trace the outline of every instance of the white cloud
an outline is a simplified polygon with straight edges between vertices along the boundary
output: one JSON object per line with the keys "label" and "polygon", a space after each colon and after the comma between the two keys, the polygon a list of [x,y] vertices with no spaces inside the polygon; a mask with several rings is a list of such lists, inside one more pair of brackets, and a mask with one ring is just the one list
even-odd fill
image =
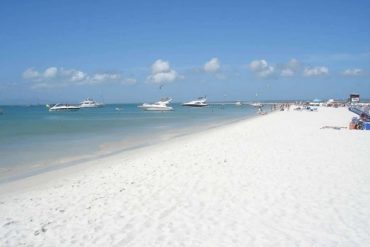
{"label": "white cloud", "polygon": [[151,67],[152,69],[152,74],[163,73],[170,72],[171,70],[170,65],[168,61],[164,61],[160,59],[158,59],[153,63]]}
{"label": "white cloud", "polygon": [[50,67],[48,68],[44,71],[43,76],[46,78],[52,78],[56,76],[58,72],[58,69],[55,67]]}
{"label": "white cloud", "polygon": [[249,65],[250,70],[254,72],[259,77],[265,78],[273,75],[275,69],[273,66],[269,65],[267,61],[263,59],[261,60],[256,60],[252,61]]}
{"label": "white cloud", "polygon": [[160,59],[158,59],[153,63],[151,67],[152,69],[152,73],[147,78],[150,82],[158,84],[162,84],[174,81],[177,79],[181,78],[175,70],[171,69],[170,65],[168,61],[164,61]]}
{"label": "white cloud", "polygon": [[249,66],[252,71],[258,71],[267,67],[268,65],[267,61],[265,60],[255,60],[251,62]]}
{"label": "white cloud", "polygon": [[43,82],[58,80],[68,81],[75,82],[81,81],[87,79],[87,74],[81,71],[73,69],[68,69],[52,67],[50,67],[41,72],[40,72],[32,68],[27,69],[23,74],[23,78],[27,80]]}
{"label": "white cloud", "polygon": [[321,76],[328,75],[329,73],[329,71],[327,67],[323,66],[319,66],[315,67],[306,67],[303,72],[303,75],[307,77],[317,76]]}
{"label": "white cloud", "polygon": [[25,80],[29,80],[33,83],[32,88],[47,88],[62,87],[70,85],[81,85],[92,84],[111,83],[132,84],[136,83],[136,80],[132,78],[124,78],[121,74],[115,73],[98,73],[90,75],[82,71],[75,69],[69,69],[50,67],[41,72],[40,72],[32,68],[25,70],[22,76]]}
{"label": "white cloud", "polygon": [[295,75],[299,72],[301,68],[301,64],[298,60],[293,58],[289,60],[286,64],[282,64],[272,65],[268,63],[265,59],[257,60],[253,60],[249,65],[250,70],[255,73],[258,77],[264,78],[273,76],[276,77],[280,76],[285,77],[291,77]]}
{"label": "white cloud", "polygon": [[168,72],[162,72],[150,75],[149,77],[152,82],[162,84],[160,83],[165,83],[174,81],[178,76],[176,71],[172,70]]}
{"label": "white cloud", "polygon": [[301,66],[300,62],[296,59],[292,58],[294,59],[290,59],[287,64],[283,65],[281,70],[280,75],[284,77],[289,77],[293,76],[299,72]]}
{"label": "white cloud", "polygon": [[39,77],[39,72],[33,69],[34,68],[30,68],[26,70],[25,70],[22,75],[23,78],[27,80],[30,79],[34,79]]}
{"label": "white cloud", "polygon": [[219,71],[221,67],[221,65],[219,59],[215,57],[216,58],[213,58],[207,62],[205,64],[203,68],[205,72],[210,73],[215,73]]}
{"label": "white cloud", "polygon": [[87,78],[87,76],[84,72],[80,71],[74,71],[72,74],[71,79],[69,79],[73,82],[80,81],[82,81]]}
{"label": "white cloud", "polygon": [[296,60],[298,59],[293,58],[289,60],[287,64],[287,67],[294,69],[298,69],[300,66],[300,61]]}
{"label": "white cloud", "polygon": [[290,68],[286,68],[281,71],[281,76],[285,77],[289,77],[294,76],[295,72],[291,69]]}
{"label": "white cloud", "polygon": [[366,74],[366,71],[362,69],[355,68],[353,69],[345,69],[347,70],[343,71],[343,75],[348,76],[361,76]]}
{"label": "white cloud", "polygon": [[120,74],[112,73],[100,73],[92,75],[90,80],[93,83],[100,83],[107,82],[118,81],[122,79]]}
{"label": "white cloud", "polygon": [[67,69],[62,68],[58,70],[60,71],[59,72],[58,76],[63,78],[64,79],[68,80],[72,82],[80,82],[85,80],[88,79],[88,75],[85,73],[79,70],[73,69]]}
{"label": "white cloud", "polygon": [[321,76],[329,75],[329,70],[326,66],[321,66],[303,67],[303,64],[298,60],[292,57],[287,63],[272,65],[268,63],[265,59],[257,60],[253,60],[249,65],[250,70],[255,73],[258,77],[263,78],[268,78],[272,77],[276,78],[281,77],[292,77],[298,75],[302,75],[306,77],[310,77]]}

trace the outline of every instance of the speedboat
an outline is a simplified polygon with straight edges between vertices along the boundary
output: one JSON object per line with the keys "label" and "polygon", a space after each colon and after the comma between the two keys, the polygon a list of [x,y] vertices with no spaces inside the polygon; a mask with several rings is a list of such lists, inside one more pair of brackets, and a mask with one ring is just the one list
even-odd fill
{"label": "speedboat", "polygon": [[98,103],[92,99],[88,98],[87,99],[81,102],[80,104],[80,108],[93,108],[102,107],[103,105],[104,104]]}
{"label": "speedboat", "polygon": [[206,97],[201,97],[196,100],[195,100],[181,104],[184,106],[195,107],[204,107],[209,105],[205,102],[207,101]]}
{"label": "speedboat", "polygon": [[54,107],[49,108],[49,111],[76,111],[80,109],[80,107],[78,106],[66,104],[57,104],[53,106]]}
{"label": "speedboat", "polygon": [[234,104],[237,106],[241,106],[242,104],[242,102],[240,101],[238,101]]}
{"label": "speedboat", "polygon": [[144,110],[151,111],[169,111],[173,110],[173,107],[167,105],[173,100],[170,98],[163,98],[159,101],[154,103],[144,103],[138,107]]}

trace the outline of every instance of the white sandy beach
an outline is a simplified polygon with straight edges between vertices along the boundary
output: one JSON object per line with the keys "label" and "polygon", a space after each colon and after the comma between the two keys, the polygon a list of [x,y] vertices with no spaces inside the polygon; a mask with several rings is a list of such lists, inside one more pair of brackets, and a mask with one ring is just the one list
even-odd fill
{"label": "white sandy beach", "polygon": [[0,246],[229,246],[370,246],[370,131],[319,129],[324,126],[347,126],[353,114],[346,109],[320,108],[318,112],[278,112],[248,120],[238,122],[177,138],[152,146],[123,153],[2,185],[0,189]]}

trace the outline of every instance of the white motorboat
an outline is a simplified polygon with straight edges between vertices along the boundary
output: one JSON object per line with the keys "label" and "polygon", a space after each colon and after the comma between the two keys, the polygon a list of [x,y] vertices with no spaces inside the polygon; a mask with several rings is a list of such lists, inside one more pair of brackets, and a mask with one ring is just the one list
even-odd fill
{"label": "white motorboat", "polygon": [[258,108],[264,106],[260,103],[252,103],[251,106],[258,107]]}
{"label": "white motorboat", "polygon": [[49,108],[49,111],[76,111],[80,109],[80,107],[78,106],[66,104],[58,104],[54,105],[55,106]]}
{"label": "white motorboat", "polygon": [[87,99],[81,102],[80,104],[80,108],[93,108],[102,107],[103,105],[104,104],[98,103],[92,99],[88,98]]}
{"label": "white motorboat", "polygon": [[184,106],[197,107],[204,107],[209,105],[205,102],[207,101],[206,97],[201,97],[196,100],[195,100],[181,104]]}
{"label": "white motorboat", "polygon": [[240,101],[238,101],[234,104],[237,106],[241,106],[242,104],[242,102]]}
{"label": "white motorboat", "polygon": [[173,100],[170,98],[163,98],[159,101],[154,103],[144,103],[137,107],[144,109],[142,110],[153,111],[169,111],[173,110],[173,107],[167,105]]}

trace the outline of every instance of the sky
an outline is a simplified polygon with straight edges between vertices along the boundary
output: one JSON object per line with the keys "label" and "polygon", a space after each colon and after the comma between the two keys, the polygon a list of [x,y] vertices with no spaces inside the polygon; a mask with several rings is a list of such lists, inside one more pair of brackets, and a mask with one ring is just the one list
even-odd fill
{"label": "sky", "polygon": [[89,97],[108,103],[122,103],[152,101],[165,96],[171,96],[177,103],[206,95],[210,101],[235,100],[269,100],[329,98],[343,99],[353,92],[359,92],[363,98],[370,98],[370,0],[304,1],[289,0],[283,1],[177,1],[145,1],[141,0],[109,1],[69,1],[43,0],[13,1],[1,0],[0,8],[0,104],[74,103]]}

